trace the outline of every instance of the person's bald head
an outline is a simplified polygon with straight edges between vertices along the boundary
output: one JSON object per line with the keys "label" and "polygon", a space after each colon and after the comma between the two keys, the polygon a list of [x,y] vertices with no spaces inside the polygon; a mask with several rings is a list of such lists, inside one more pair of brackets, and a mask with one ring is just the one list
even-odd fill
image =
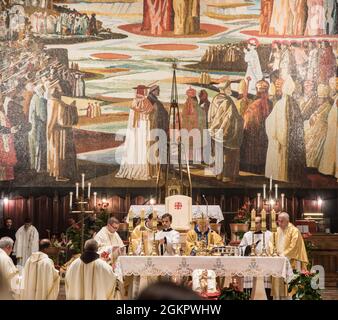
{"label": "person's bald head", "polygon": [[283,230],[287,228],[289,221],[289,214],[285,212],[283,212],[278,215],[278,221],[277,219],[278,225],[282,230]]}
{"label": "person's bald head", "polygon": [[39,251],[43,252],[52,245],[51,244],[51,243],[49,239],[42,239],[41,241],[40,239],[39,246]]}
{"label": "person's bald head", "polygon": [[93,239],[90,239],[85,242],[84,249],[85,251],[96,252],[98,251],[98,243],[97,241]]}

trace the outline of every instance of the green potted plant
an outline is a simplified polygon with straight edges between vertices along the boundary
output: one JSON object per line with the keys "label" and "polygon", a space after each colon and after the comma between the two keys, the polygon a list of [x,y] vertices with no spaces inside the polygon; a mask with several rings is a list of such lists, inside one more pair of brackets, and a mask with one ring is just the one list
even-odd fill
{"label": "green potted plant", "polygon": [[292,300],[322,300],[320,292],[320,289],[318,289],[319,279],[319,271],[315,272],[303,271],[299,272],[294,270],[295,275],[294,279],[289,283],[288,290],[289,293],[292,293]]}
{"label": "green potted plant", "polygon": [[250,295],[249,293],[244,291],[240,291],[237,285],[233,283],[230,283],[229,287],[223,288],[218,298],[218,300],[250,300]]}

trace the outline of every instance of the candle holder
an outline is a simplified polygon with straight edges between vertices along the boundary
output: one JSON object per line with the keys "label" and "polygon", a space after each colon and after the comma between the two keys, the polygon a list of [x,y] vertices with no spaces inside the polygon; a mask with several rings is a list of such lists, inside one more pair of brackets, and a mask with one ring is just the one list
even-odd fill
{"label": "candle holder", "polygon": [[128,244],[129,242],[128,249],[128,256],[132,256],[134,255],[132,247],[132,233],[134,228],[133,225],[133,213],[130,209],[128,216],[129,217],[128,232],[129,236],[128,237]]}
{"label": "candle holder", "polygon": [[256,216],[256,212],[254,208],[251,212],[251,226],[250,230],[252,233],[252,238],[251,251],[250,256],[256,256],[256,252],[255,248],[256,246],[254,240],[254,234],[256,230],[255,221]]}
{"label": "candle holder", "polygon": [[141,251],[140,255],[143,256],[145,256],[145,252],[144,237],[145,225],[145,212],[143,208],[141,211],[141,221],[140,225],[141,239]]}
{"label": "candle holder", "polygon": [[88,215],[96,213],[95,212],[95,202],[94,204],[94,208],[91,208],[90,198],[91,192],[91,183],[88,183],[87,193],[87,197],[86,198],[85,187],[85,174],[83,173],[81,174],[82,178],[82,184],[80,193],[79,191],[79,183],[75,183],[76,189],[76,198],[75,202],[76,210],[73,210],[73,192],[70,192],[70,213],[73,214],[80,214],[81,228],[80,242],[81,241],[80,247],[81,253],[83,253],[84,245],[84,237],[85,219],[86,219]]}
{"label": "candle holder", "polygon": [[141,251],[140,256],[145,256],[145,252],[144,239],[144,231],[141,231]]}
{"label": "candle holder", "polygon": [[157,256],[156,242],[155,237],[157,229],[157,215],[156,211],[153,212],[152,225],[153,237],[152,246],[152,250],[151,255],[153,256]]}
{"label": "candle holder", "polygon": [[275,210],[272,210],[271,213],[271,231],[273,234],[273,249],[272,256],[278,256],[277,248],[276,243],[276,235],[277,231],[276,218],[276,214]]}

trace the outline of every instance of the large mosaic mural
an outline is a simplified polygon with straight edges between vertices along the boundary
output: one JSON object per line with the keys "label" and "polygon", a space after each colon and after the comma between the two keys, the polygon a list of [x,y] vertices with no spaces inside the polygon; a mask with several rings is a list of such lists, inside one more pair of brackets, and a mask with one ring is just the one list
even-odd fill
{"label": "large mosaic mural", "polygon": [[[70,187],[84,174],[94,187],[154,187],[163,163],[167,160],[167,142],[183,141],[181,161],[184,175],[190,170],[193,187],[212,187],[223,188],[260,186],[269,177],[286,187],[338,188],[337,94],[338,2],[330,0],[264,0],[260,1],[212,0],[108,0],[104,1],[0,0],[0,186],[35,187]],[[174,147],[168,151],[173,163],[177,157],[177,153]],[[179,115],[172,116],[170,106],[178,105]]]}

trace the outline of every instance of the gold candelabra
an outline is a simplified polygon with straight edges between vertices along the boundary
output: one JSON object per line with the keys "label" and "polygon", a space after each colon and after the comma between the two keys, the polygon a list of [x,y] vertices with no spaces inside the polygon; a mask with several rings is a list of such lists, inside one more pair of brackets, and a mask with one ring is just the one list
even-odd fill
{"label": "gold candelabra", "polygon": [[133,255],[132,240],[132,233],[134,228],[133,223],[133,214],[132,210],[130,210],[128,216],[129,217],[128,232],[129,236],[128,237],[129,241],[128,250],[128,255],[131,256]]}
{"label": "gold candelabra", "polygon": [[256,210],[254,209],[252,209],[251,214],[251,225],[250,230],[252,233],[252,240],[251,251],[250,256],[256,256],[255,248],[254,235],[256,229],[255,222],[256,214]]}
{"label": "gold candelabra", "polygon": [[266,212],[264,208],[261,212],[261,218],[262,224],[261,228],[263,240],[262,238],[262,251],[260,255],[262,256],[266,256],[268,255],[267,253],[265,240],[266,224]]}
{"label": "gold candelabra", "polygon": [[271,213],[271,231],[273,234],[273,251],[272,256],[278,256],[277,248],[276,243],[276,235],[277,231],[276,218],[276,214],[275,210],[272,210]]}
{"label": "gold candelabra", "polygon": [[153,212],[152,223],[153,238],[152,245],[152,250],[151,255],[153,256],[157,256],[157,252],[155,236],[157,231],[157,212],[155,211]]}
{"label": "gold candelabra", "polygon": [[145,223],[145,213],[143,208],[141,211],[141,223],[140,227],[141,237],[141,249],[140,256],[145,256],[145,250],[144,239]]}
{"label": "gold candelabra", "polygon": [[[73,214],[80,214],[81,228],[81,237],[80,235],[81,241],[81,253],[83,252],[84,244],[84,236],[85,220],[85,216],[89,214],[94,214],[95,211],[91,209],[91,205],[90,201],[91,195],[91,183],[88,183],[87,188],[87,196],[86,198],[85,187],[85,174],[83,173],[81,174],[82,178],[81,190],[79,193],[79,184],[77,181],[75,185],[76,186],[75,203],[77,210],[73,210],[73,192],[70,192],[70,213]],[[94,193],[94,207],[95,209],[96,201],[96,193]]]}

